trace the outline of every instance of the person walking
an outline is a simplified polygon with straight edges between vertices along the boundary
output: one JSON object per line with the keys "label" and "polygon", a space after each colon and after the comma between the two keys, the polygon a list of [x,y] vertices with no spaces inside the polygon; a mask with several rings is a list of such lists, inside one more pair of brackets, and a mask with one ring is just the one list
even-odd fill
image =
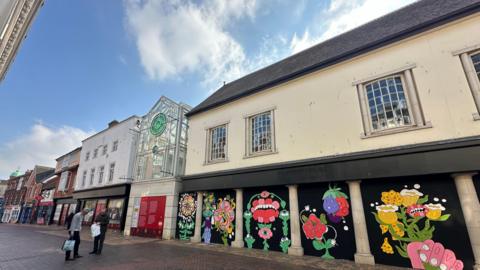
{"label": "person walking", "polygon": [[109,220],[110,220],[108,215],[106,209],[103,209],[99,215],[95,218],[95,222],[100,226],[100,234],[94,238],[94,242],[93,251],[89,253],[92,254],[100,255],[102,251],[107,229],[108,228]]}
{"label": "person walking", "polygon": [[65,260],[68,261],[83,257],[78,254],[81,239],[80,241],[80,234],[82,226],[83,216],[89,212],[88,208],[78,212],[73,216],[69,229],[70,240],[75,240],[74,250],[74,254],[73,258],[70,258],[71,252],[72,251],[66,251],[66,255]]}

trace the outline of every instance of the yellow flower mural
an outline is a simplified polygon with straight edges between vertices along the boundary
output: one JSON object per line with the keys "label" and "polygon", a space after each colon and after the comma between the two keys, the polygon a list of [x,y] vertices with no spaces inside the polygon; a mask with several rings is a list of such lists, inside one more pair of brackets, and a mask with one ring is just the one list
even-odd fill
{"label": "yellow flower mural", "polygon": [[415,189],[404,189],[400,192],[400,196],[402,197],[402,205],[406,207],[416,204],[418,200],[424,194]]}
{"label": "yellow flower mural", "polygon": [[441,217],[442,211],[446,210],[445,209],[441,204],[435,204],[429,203],[431,204],[426,204],[425,207],[427,208],[426,217],[431,220],[437,220]]}
{"label": "yellow flower mural", "polygon": [[403,199],[399,192],[393,191],[395,190],[391,190],[388,192],[382,192],[382,194],[381,201],[386,204],[401,206],[402,204]]}
{"label": "yellow flower mural", "polygon": [[398,207],[394,205],[381,205],[376,207],[376,209],[378,212],[378,217],[383,223],[388,224],[396,224],[397,222],[397,215],[396,211],[398,210]]}
{"label": "yellow flower mural", "polygon": [[385,253],[390,254],[394,254],[393,248],[392,247],[388,241],[388,239],[386,236],[384,239],[383,245],[382,243],[381,250]]}

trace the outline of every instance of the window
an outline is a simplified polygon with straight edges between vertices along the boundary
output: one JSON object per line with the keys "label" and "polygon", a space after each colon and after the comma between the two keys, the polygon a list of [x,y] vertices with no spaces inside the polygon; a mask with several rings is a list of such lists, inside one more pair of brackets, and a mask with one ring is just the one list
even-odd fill
{"label": "window", "polygon": [[388,74],[360,81],[353,83],[356,85],[359,99],[363,126],[364,130],[362,137],[365,138],[418,129],[421,128],[431,127],[430,123],[425,122],[418,97],[413,78],[412,70],[416,65],[409,65]]}
{"label": "window", "polygon": [[66,189],[68,181],[69,173],[69,171],[65,171],[61,173],[60,180],[57,191],[64,191]]}
{"label": "window", "polygon": [[88,161],[90,157],[90,152],[87,152],[85,157],[85,161]]}
{"label": "window", "polygon": [[64,157],[62,161],[62,168],[64,168],[68,167],[70,163],[71,155],[68,155]]}
{"label": "window", "polygon": [[86,184],[87,172],[86,169],[83,173],[82,180],[82,186],[83,188]]}
{"label": "window", "polygon": [[24,179],[24,177],[21,177],[19,180],[18,184],[16,189],[17,191],[21,189]]}
{"label": "window", "polygon": [[94,150],[94,151],[92,159],[96,158],[98,154],[98,148],[97,148],[95,149]]}
{"label": "window", "polygon": [[226,159],[227,131],[227,125],[221,125],[208,130],[208,162],[212,162]]}
{"label": "window", "polygon": [[413,124],[412,123],[407,101],[401,77],[397,75],[391,77],[383,78],[365,85],[365,90],[366,92],[372,127],[374,131],[404,126]]}
{"label": "window", "polygon": [[90,185],[93,185],[94,181],[95,172],[95,168],[92,168],[90,174]]}
{"label": "window", "polygon": [[476,52],[476,53],[471,55],[472,64],[473,64],[475,71],[476,74],[479,81],[480,81],[480,52]]}
{"label": "window", "polygon": [[104,175],[104,166],[101,166],[99,170],[99,174],[98,183],[101,184],[102,184]]}
{"label": "window", "polygon": [[117,151],[118,147],[118,140],[117,140],[113,142],[112,148],[112,152],[113,152]]}
{"label": "window", "polygon": [[476,108],[472,115],[474,120],[480,120],[480,66],[480,44],[471,47],[454,52],[453,51],[453,55],[459,56],[466,76],[467,81],[471,91]]}
{"label": "window", "polygon": [[102,151],[102,155],[106,155],[108,147],[108,145],[104,145]]}
{"label": "window", "polygon": [[110,182],[114,181],[113,180],[114,175],[115,163],[111,163],[110,165],[109,172],[109,176],[108,181]]}
{"label": "window", "polygon": [[250,156],[260,154],[271,153],[275,151],[274,137],[273,118],[273,111],[266,112],[254,115],[247,118],[247,128],[248,132],[247,141],[247,156]]}

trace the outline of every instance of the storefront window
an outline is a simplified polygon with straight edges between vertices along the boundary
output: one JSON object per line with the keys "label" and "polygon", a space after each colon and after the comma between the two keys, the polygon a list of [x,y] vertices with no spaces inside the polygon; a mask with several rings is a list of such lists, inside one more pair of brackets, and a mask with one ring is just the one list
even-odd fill
{"label": "storefront window", "polygon": [[113,199],[109,201],[108,208],[108,212],[110,219],[110,224],[120,225],[121,220],[123,212],[124,204],[124,199]]}
{"label": "storefront window", "polygon": [[60,215],[62,210],[63,204],[58,204],[56,207],[54,216],[53,220],[54,222],[58,222],[60,218]]}
{"label": "storefront window", "polygon": [[92,223],[95,209],[96,207],[97,201],[95,200],[87,200],[89,201],[85,201],[84,208],[89,210],[87,214],[84,217],[84,222],[87,223]]}

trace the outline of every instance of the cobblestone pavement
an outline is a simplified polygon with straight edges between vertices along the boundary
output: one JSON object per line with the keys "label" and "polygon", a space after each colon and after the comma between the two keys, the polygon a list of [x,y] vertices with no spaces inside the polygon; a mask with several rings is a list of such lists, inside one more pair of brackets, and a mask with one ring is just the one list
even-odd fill
{"label": "cobblestone pavement", "polygon": [[264,252],[257,250],[237,249],[214,245],[191,244],[179,241],[163,241],[148,239],[126,238],[122,243],[120,234],[110,236],[110,243],[105,245],[103,254],[99,256],[88,254],[92,246],[92,241],[84,237],[80,246],[80,254],[85,257],[73,261],[65,262],[63,252],[59,249],[65,237],[59,236],[66,233],[57,227],[33,226],[0,224],[0,270],[43,269],[100,269],[133,269],[137,270],[144,269],[227,269],[231,270],[244,269],[252,270],[257,269],[273,269],[277,270],[286,269],[296,270],[319,269],[371,269],[390,270],[396,268],[377,266],[360,267],[348,261],[336,260],[322,260],[316,257],[307,256],[301,257],[288,256],[278,252]]}

